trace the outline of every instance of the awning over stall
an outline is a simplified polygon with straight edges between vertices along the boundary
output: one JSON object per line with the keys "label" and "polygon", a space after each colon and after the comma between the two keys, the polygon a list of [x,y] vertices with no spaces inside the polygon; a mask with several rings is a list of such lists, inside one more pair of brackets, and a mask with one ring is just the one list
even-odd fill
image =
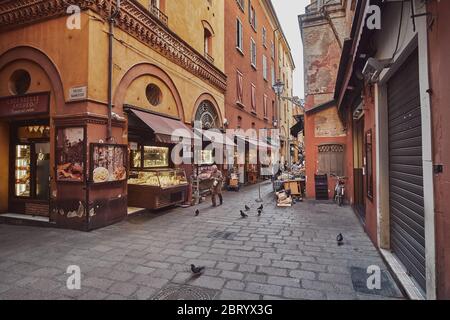
{"label": "awning over stall", "polygon": [[[209,130],[202,130],[203,135],[205,140],[207,140],[213,142],[222,142],[222,144],[229,146],[235,146],[235,144],[232,139],[226,135],[226,134],[215,131]],[[200,132],[196,132],[196,136],[200,134]]]}
{"label": "awning over stall", "polygon": [[133,114],[139,119],[153,131],[158,142],[173,144],[179,142],[172,140],[172,135],[192,140],[194,136],[191,128],[190,128],[182,122],[178,120],[165,117],[151,113],[140,111],[135,109],[129,108],[128,110]]}
{"label": "awning over stall", "polygon": [[295,125],[291,127],[290,131],[292,136],[297,137],[300,132],[304,130],[304,123],[303,116],[299,116]]}

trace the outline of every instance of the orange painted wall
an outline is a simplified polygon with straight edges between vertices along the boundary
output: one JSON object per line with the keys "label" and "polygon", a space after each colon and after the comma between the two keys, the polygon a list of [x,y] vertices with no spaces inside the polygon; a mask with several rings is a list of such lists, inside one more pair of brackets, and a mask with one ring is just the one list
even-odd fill
{"label": "orange painted wall", "polygon": [[[318,146],[322,144],[341,144],[345,145],[345,150],[347,150],[347,136],[335,137],[315,137],[315,118],[321,115],[324,111],[320,112],[314,113],[305,113],[305,142],[306,164],[306,174],[307,178],[306,187],[306,193],[308,198],[315,198],[315,182],[314,177],[318,170]],[[332,199],[334,191],[335,181],[333,178],[328,177],[329,193],[329,198]],[[347,155],[343,162],[346,163],[349,161]],[[344,174],[348,175],[348,169],[346,166]]]}
{"label": "orange painted wall", "polygon": [[435,212],[436,237],[437,277],[437,295],[439,299],[450,299],[450,242],[449,238],[450,230],[450,144],[448,140],[450,136],[450,128],[448,124],[450,121],[450,110],[449,106],[450,96],[449,83],[450,63],[449,59],[450,45],[449,37],[450,35],[450,1],[432,1],[427,4],[428,10],[435,18],[433,27],[428,29],[429,51],[430,85],[432,90],[431,99],[432,124],[433,128],[433,160],[434,164],[442,164],[444,169],[443,173],[434,176]]}

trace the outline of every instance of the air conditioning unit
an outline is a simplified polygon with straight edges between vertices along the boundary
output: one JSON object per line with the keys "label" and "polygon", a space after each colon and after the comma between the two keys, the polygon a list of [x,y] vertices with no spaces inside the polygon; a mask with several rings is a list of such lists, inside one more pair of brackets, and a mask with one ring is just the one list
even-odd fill
{"label": "air conditioning unit", "polygon": [[392,59],[388,59],[380,60],[372,57],[367,60],[367,61],[363,70],[362,73],[364,75],[365,79],[372,83],[373,83],[377,82],[381,73],[385,68],[389,68],[392,64]]}

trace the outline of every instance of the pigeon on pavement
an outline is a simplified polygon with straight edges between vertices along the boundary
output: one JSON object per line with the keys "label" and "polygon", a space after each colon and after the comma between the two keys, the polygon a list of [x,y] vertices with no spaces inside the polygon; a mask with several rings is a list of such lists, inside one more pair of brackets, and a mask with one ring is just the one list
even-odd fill
{"label": "pigeon on pavement", "polygon": [[197,267],[193,264],[191,264],[191,269],[192,273],[197,274],[199,274],[203,272],[205,268],[206,267]]}
{"label": "pigeon on pavement", "polygon": [[195,216],[198,216],[200,212],[199,212],[198,208],[195,212]]}
{"label": "pigeon on pavement", "polygon": [[248,216],[249,215],[245,214],[241,209],[240,214],[242,218],[247,218]]}
{"label": "pigeon on pavement", "polygon": [[343,241],[344,239],[342,234],[340,233],[337,237],[336,239],[339,246],[343,245]]}
{"label": "pigeon on pavement", "polygon": [[249,208],[246,204],[245,206],[245,210],[248,211],[250,210],[250,206]]}

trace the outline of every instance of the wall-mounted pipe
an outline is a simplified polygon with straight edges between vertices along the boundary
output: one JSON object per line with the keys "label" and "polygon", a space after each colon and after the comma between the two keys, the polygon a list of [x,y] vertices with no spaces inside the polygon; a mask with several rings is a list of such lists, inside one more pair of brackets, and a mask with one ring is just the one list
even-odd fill
{"label": "wall-mounted pipe", "polygon": [[112,138],[112,98],[113,64],[113,48],[114,30],[115,20],[118,15],[120,11],[121,2],[120,0],[116,0],[116,7],[113,11],[112,4],[112,0],[111,1],[111,14],[109,20],[108,46],[108,111],[107,134],[107,142],[111,142]]}

